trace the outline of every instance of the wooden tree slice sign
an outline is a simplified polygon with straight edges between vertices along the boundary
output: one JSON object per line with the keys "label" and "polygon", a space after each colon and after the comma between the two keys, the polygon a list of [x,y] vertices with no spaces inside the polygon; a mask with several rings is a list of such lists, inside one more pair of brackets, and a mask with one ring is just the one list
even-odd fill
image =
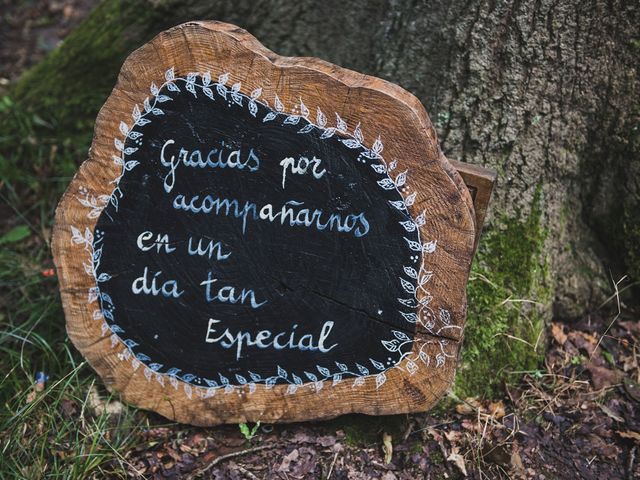
{"label": "wooden tree slice sign", "polygon": [[91,150],[57,208],[53,247],[69,337],[109,387],[121,393],[126,401],[184,423],[200,425],[249,421],[275,422],[333,417],[345,413],[386,414],[427,410],[443,395],[453,380],[466,314],[465,290],[474,249],[476,224],[471,196],[457,172],[439,150],[435,132],[419,100],[399,87],[316,59],[279,57],[236,26],[214,22],[191,22],[168,30],[130,55],[123,66],[115,88],[98,115]]}

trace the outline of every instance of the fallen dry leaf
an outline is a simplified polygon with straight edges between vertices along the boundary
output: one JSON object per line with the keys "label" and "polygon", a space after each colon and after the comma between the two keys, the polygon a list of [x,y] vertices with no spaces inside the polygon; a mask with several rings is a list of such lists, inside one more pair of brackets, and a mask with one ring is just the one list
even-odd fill
{"label": "fallen dry leaf", "polygon": [[496,419],[500,419],[505,416],[506,412],[504,403],[500,400],[499,400],[495,402],[491,402],[488,409],[491,416]]}
{"label": "fallen dry leaf", "polygon": [[639,443],[640,443],[640,434],[639,432],[631,431],[617,431],[617,433],[620,437],[624,438],[631,439]]}
{"label": "fallen dry leaf", "polygon": [[469,415],[474,414],[480,409],[481,405],[479,401],[476,397],[468,397],[461,403],[456,406],[456,413],[463,415]]}
{"label": "fallen dry leaf", "polygon": [[561,346],[565,344],[567,340],[567,336],[564,332],[564,327],[560,324],[553,322],[551,325],[551,333],[555,341]]}
{"label": "fallen dry leaf", "polygon": [[453,447],[451,452],[449,456],[447,457],[447,461],[454,463],[464,476],[466,477],[468,476],[464,459],[464,457],[458,453],[458,447]]}

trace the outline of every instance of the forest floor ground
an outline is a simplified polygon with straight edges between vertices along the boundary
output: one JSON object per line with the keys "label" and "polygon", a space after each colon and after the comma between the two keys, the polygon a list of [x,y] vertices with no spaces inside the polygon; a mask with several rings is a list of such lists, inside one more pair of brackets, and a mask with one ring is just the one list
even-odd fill
{"label": "forest floor ground", "polygon": [[[20,147],[9,156],[0,156],[0,437],[0,478],[106,478],[357,479],[530,478],[535,479],[576,478],[597,479],[640,478],[640,369],[638,363],[640,344],[640,311],[622,304],[613,284],[611,298],[600,309],[571,321],[552,321],[547,328],[547,355],[537,370],[514,373],[514,384],[504,386],[501,394],[488,399],[447,397],[433,410],[424,414],[378,417],[351,415],[328,421],[277,425],[233,425],[211,428],[197,428],[168,422],[157,415],[132,408],[108,392],[67,339],[49,245],[54,207],[84,153],[36,131],[33,125],[46,126],[45,120],[19,112],[1,91],[61,40],[95,2],[67,1],[0,2],[0,115],[11,115],[24,124]],[[0,146],[9,141],[0,131]]]}

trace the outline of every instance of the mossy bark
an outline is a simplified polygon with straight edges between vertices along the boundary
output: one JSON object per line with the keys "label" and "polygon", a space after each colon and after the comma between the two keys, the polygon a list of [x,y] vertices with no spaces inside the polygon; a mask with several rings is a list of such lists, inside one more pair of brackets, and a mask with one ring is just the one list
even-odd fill
{"label": "mossy bark", "polygon": [[120,65],[130,52],[167,27],[193,19],[215,19],[240,25],[278,54],[317,57],[400,84],[422,100],[436,125],[443,150],[451,158],[493,167],[499,172],[498,183],[469,286],[469,320],[458,387],[464,394],[486,393],[515,372],[535,368],[542,348],[541,329],[553,306],[557,315],[575,316],[608,293],[607,272],[613,268],[640,277],[639,115],[640,6],[635,2],[593,0],[557,2],[552,0],[495,2],[358,0],[345,2],[335,0],[263,1],[242,0],[209,2],[168,0],[105,0],[70,37],[15,85],[11,96],[52,124],[59,137],[88,143],[95,115],[114,84]]}

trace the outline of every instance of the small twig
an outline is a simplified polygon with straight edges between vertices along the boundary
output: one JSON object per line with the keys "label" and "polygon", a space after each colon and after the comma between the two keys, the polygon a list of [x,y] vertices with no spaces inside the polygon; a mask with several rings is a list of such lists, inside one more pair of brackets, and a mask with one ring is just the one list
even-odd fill
{"label": "small twig", "polygon": [[259,480],[257,476],[255,475],[250,471],[244,467],[238,464],[234,464],[238,470],[244,474],[252,480]]}
{"label": "small twig", "polygon": [[609,324],[604,332],[600,337],[596,345],[589,356],[589,360],[591,360],[597,349],[600,345],[604,337],[606,336],[613,325],[621,315],[620,292],[618,288],[619,284],[627,278],[625,274],[618,282],[613,282],[613,278],[612,280],[614,287],[615,291],[613,295],[604,303],[598,308],[602,308],[611,298],[616,298],[617,309],[617,313],[613,319]]}
{"label": "small twig", "polygon": [[239,451],[219,456],[206,466],[195,472],[186,478],[189,480],[191,480],[205,473],[216,465],[226,460],[247,454],[252,453],[269,448],[269,445],[263,445]]}
{"label": "small twig", "polygon": [[339,452],[336,452],[334,456],[333,460],[330,466],[330,468],[327,476],[327,480],[329,480],[331,476],[336,462],[339,454]]}

